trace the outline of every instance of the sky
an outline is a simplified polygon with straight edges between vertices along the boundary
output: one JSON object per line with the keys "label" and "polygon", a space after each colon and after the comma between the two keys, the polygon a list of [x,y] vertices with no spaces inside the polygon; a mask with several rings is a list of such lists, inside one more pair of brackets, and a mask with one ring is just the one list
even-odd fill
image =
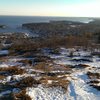
{"label": "sky", "polygon": [[54,16],[71,17],[100,17],[100,0],[0,0],[0,15],[10,15],[27,16]]}

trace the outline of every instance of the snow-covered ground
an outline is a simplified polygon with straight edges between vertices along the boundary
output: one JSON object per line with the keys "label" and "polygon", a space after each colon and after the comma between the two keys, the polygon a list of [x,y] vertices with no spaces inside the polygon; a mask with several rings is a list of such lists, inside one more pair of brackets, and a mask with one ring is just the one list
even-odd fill
{"label": "snow-covered ground", "polygon": [[87,70],[83,70],[82,72],[82,70],[78,71],[75,70],[75,72],[71,74],[71,75],[74,80],[71,80],[71,83],[69,87],[70,96],[73,97],[73,100],[90,100],[94,99],[95,100],[99,100],[100,98],[100,91],[97,90],[89,86],[87,83],[89,80],[86,74]]}
{"label": "snow-covered ground", "polygon": [[[89,50],[85,50],[81,49],[77,50],[75,48],[65,49],[67,48],[62,48],[58,50],[61,51],[57,54],[54,54],[50,53],[50,50],[42,50],[44,55],[48,57],[53,61],[51,65],[60,68],[62,65],[62,68],[65,68],[65,66],[72,66],[71,69],[72,70],[70,74],[65,74],[56,76],[59,78],[63,76],[67,76],[65,78],[70,81],[70,85],[69,83],[68,88],[66,91],[61,87],[46,87],[41,84],[35,87],[27,87],[26,90],[26,94],[29,95],[32,100],[93,100],[100,100],[100,91],[95,88],[94,88],[87,83],[90,81],[90,80],[87,74],[88,71],[95,72],[96,74],[96,72],[100,74],[100,57],[96,55],[92,55],[91,51]],[[1,63],[0,66],[0,68],[7,68],[11,66],[17,66],[22,68],[26,70],[26,73],[25,73],[21,75],[9,75],[5,78],[1,80],[0,81],[1,83],[6,84],[4,83],[18,82],[24,78],[30,76],[36,79],[37,80],[41,78],[42,76],[36,73],[43,73],[44,71],[36,69],[35,70],[33,66],[25,65],[25,66],[18,62],[18,61],[25,60],[24,58],[18,58],[14,57],[16,58],[10,58],[6,61]],[[11,93],[11,91],[7,89],[7,90],[0,92],[0,96]],[[65,73],[65,71],[56,69],[58,70],[52,71],[53,74],[58,72]],[[81,64],[89,66],[87,67],[75,67]],[[51,84],[52,84],[52,80],[48,79],[48,83]],[[96,52],[100,52],[99,50],[96,50]],[[15,87],[13,90],[17,91]],[[100,81],[99,80],[99,85],[100,85]],[[35,73],[31,73],[34,71]],[[32,59],[34,59],[33,57]]]}
{"label": "snow-covered ground", "polygon": [[67,98],[66,93],[64,93],[62,88],[45,88],[41,86],[39,86],[35,88],[27,88],[27,93],[32,99],[33,100],[67,100]]}
{"label": "snow-covered ground", "polygon": [[0,55],[7,55],[9,53],[8,50],[0,50]]}
{"label": "snow-covered ground", "polygon": [[[92,99],[96,100],[100,100],[100,91],[99,91],[92,87],[87,84],[88,81],[89,83],[89,79],[87,75],[86,75],[88,71],[96,72],[100,73],[100,57],[95,56],[91,56],[91,51],[85,51],[81,50],[77,51],[73,48],[74,49],[69,49],[61,48],[61,54],[59,55],[51,55],[49,56],[55,60],[53,61],[57,64],[68,65],[74,65],[85,64],[90,66],[89,68],[81,69],[74,69],[70,76],[72,77],[67,79],[71,80],[69,81],[71,82],[68,88],[68,91],[66,97],[67,99],[65,100],[92,100]],[[86,61],[73,61],[73,59],[84,59],[82,58],[90,60],[88,61],[90,62]],[[71,57],[69,57],[70,52],[73,52],[73,56]],[[60,100],[64,100],[63,98]],[[100,52],[99,50],[98,52]],[[57,100],[59,100],[58,98]],[[95,68],[92,68],[93,67]]]}

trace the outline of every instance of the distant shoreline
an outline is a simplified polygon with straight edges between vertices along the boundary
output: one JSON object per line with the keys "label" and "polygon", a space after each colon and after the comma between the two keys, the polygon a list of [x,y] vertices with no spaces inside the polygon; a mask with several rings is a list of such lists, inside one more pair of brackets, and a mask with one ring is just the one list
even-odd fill
{"label": "distant shoreline", "polygon": [[27,23],[35,23],[44,22],[48,22],[52,20],[55,21],[62,21],[63,20],[68,21],[72,21],[83,22],[87,23],[94,19],[94,18],[89,17],[91,18],[87,17],[59,17],[53,16],[55,17],[51,16],[6,16],[2,15],[2,17],[0,14],[0,25],[5,25],[11,28],[12,29],[13,28],[14,29],[20,27],[21,27],[22,24]]}

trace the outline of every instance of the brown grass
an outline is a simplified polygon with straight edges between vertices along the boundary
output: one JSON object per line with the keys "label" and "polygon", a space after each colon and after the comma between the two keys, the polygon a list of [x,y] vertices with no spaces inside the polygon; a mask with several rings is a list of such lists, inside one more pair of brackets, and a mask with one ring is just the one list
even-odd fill
{"label": "brown grass", "polygon": [[[71,66],[58,65],[54,64],[56,65],[49,65],[52,63],[41,62],[36,65],[32,67],[37,70],[44,71],[47,75],[47,73],[51,73],[52,75],[52,71],[62,71],[67,72],[71,71],[73,70],[69,67]],[[61,72],[57,72],[59,73]]]}
{"label": "brown grass", "polygon": [[[46,76],[40,79],[41,84],[45,85],[43,86],[52,87],[61,87],[65,89],[66,91],[69,83],[70,83],[66,78],[68,77],[64,76],[66,77],[63,76],[63,77],[52,76],[48,77],[50,76]],[[48,81],[51,80],[52,81],[49,85]]]}
{"label": "brown grass", "polygon": [[58,65],[60,69],[58,70],[62,69],[64,71],[71,71],[72,70],[71,65],[62,65],[60,64]]}
{"label": "brown grass", "polygon": [[17,62],[21,63],[31,65],[32,65],[32,61],[30,60],[24,59],[26,60],[21,60]]}
{"label": "brown grass", "polygon": [[39,55],[35,55],[37,56],[34,60],[34,62],[38,63],[42,62],[46,62],[45,63],[49,60],[50,60],[50,58],[42,55],[40,53]]}
{"label": "brown grass", "polygon": [[[53,35],[47,38],[29,39],[31,38],[23,39],[15,39],[13,42],[15,43],[11,46],[10,51],[14,50],[18,51],[21,50],[25,51],[30,50],[38,50],[40,48],[46,48],[44,47],[55,48],[63,46],[61,47],[67,47],[80,46],[84,46],[86,47],[91,46],[91,43],[88,37],[83,35],[84,36],[80,35],[68,35],[64,36],[58,35]],[[55,53],[59,53],[56,49],[54,52]]]}
{"label": "brown grass", "polygon": [[48,72],[52,70],[52,67],[51,66],[47,66],[49,65],[44,62],[41,62],[36,65],[32,67],[35,68],[33,69],[40,70],[46,72]]}
{"label": "brown grass", "polygon": [[6,77],[4,75],[0,75],[0,80],[4,79]]}
{"label": "brown grass", "polygon": [[67,90],[69,83],[69,81],[67,80],[60,80],[57,82],[58,81],[51,82],[53,83],[48,86],[53,87],[61,87],[65,89],[66,90]]}
{"label": "brown grass", "polygon": [[27,77],[23,79],[19,82],[16,84],[15,85],[16,87],[23,88],[29,87],[36,86],[41,83],[33,78],[34,77],[28,76],[30,77]]}
{"label": "brown grass", "polygon": [[29,38],[25,39],[24,38],[22,39],[17,39],[13,41],[15,43],[11,46],[10,50],[17,50],[15,51],[24,50],[25,51],[30,50],[34,50],[38,48],[39,47],[39,43],[37,46],[37,43],[30,39]]}
{"label": "brown grass", "polygon": [[91,67],[89,65],[83,64],[81,64],[77,65],[83,68]]}
{"label": "brown grass", "polygon": [[14,100],[31,100],[31,98],[26,94],[26,90],[22,90],[20,93],[14,94]]}
{"label": "brown grass", "polygon": [[0,71],[3,71],[11,75],[14,75],[21,74],[25,73],[25,70],[17,67],[15,66],[11,67],[3,68],[0,68]]}
{"label": "brown grass", "polygon": [[91,66],[84,64],[80,64],[80,66],[85,67],[83,68],[89,67]]}

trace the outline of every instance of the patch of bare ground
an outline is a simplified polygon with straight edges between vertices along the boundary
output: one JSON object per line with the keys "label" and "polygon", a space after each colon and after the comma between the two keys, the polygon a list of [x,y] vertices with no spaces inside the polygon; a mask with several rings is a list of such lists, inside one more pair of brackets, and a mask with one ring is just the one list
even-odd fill
{"label": "patch of bare ground", "polygon": [[19,82],[15,84],[15,87],[21,88],[21,89],[29,87],[36,86],[39,84],[40,84],[40,82],[32,77],[30,76],[28,77],[26,77],[19,81]]}
{"label": "patch of bare ground", "polygon": [[16,75],[25,73],[25,70],[15,66],[12,67],[0,68],[0,72],[3,72],[9,75]]}
{"label": "patch of bare ground", "polygon": [[100,91],[100,80],[99,82],[100,77],[100,73],[87,72],[88,77],[91,79],[88,83],[91,84],[89,85],[95,88]]}
{"label": "patch of bare ground", "polygon": [[45,76],[40,79],[41,84],[45,86],[46,87],[61,87],[66,90],[67,90],[67,88],[70,82],[69,79],[68,81],[66,76],[59,77],[55,76]]}

